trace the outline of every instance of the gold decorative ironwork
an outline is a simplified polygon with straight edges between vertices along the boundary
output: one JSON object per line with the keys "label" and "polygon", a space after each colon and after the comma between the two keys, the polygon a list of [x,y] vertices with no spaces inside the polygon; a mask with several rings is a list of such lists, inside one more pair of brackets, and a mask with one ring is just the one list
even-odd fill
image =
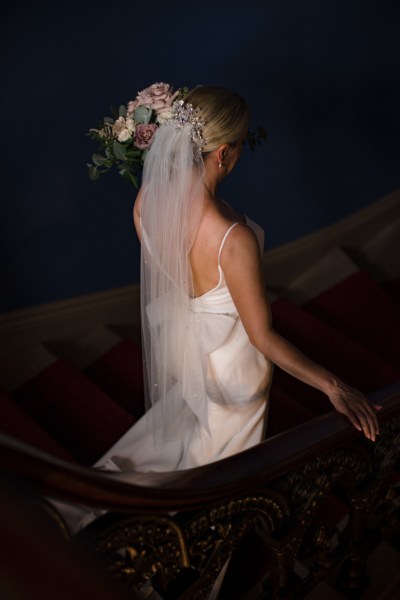
{"label": "gold decorative ironwork", "polygon": [[264,494],[237,498],[220,504],[189,519],[183,528],[184,535],[188,545],[188,550],[192,566],[196,571],[198,578],[188,591],[185,597],[195,600],[205,600],[208,596],[220,571],[245,534],[253,527],[258,525],[265,531],[270,533],[281,526],[285,518],[289,513],[289,508],[284,498],[273,492]]}
{"label": "gold decorative ironwork", "polygon": [[[251,528],[257,527],[265,542],[266,561],[269,558],[268,581],[264,583],[271,597],[285,596],[286,591],[313,585],[337,560],[340,551],[347,556],[342,583],[348,589],[354,590],[366,583],[364,541],[368,532],[367,520],[375,519],[375,530],[381,532],[398,523],[400,508],[400,495],[398,486],[387,484],[387,476],[400,457],[400,418],[394,419],[383,427],[380,439],[374,444],[362,439],[344,448],[340,448],[317,457],[248,495],[231,498],[198,511],[151,517],[132,515],[105,515],[87,527],[80,537],[96,548],[109,570],[136,592],[150,579],[162,593],[180,600],[206,600],[220,571],[242,539]],[[341,500],[349,511],[341,530],[334,524],[326,524],[320,510],[323,503],[330,495],[340,493]],[[293,583],[295,559],[304,563],[304,574]]]}
{"label": "gold decorative ironwork", "polygon": [[181,531],[172,518],[164,516],[149,517],[145,516],[113,515],[109,514],[102,517],[82,531],[77,537],[87,545],[94,546],[96,551],[105,563],[107,570],[121,580],[133,591],[138,591],[146,581],[157,575],[161,582],[161,587],[166,588],[172,577],[178,573],[181,569],[190,567],[184,538]]}

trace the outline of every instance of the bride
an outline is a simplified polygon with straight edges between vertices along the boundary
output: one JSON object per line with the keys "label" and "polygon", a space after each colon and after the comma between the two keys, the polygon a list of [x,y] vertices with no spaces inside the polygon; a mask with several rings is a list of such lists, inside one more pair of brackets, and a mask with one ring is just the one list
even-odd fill
{"label": "bride", "polygon": [[142,326],[147,412],[94,466],[107,469],[128,471],[169,471],[194,467],[229,456],[261,441],[265,427],[273,363],[293,376],[325,393],[334,407],[370,440],[375,441],[379,431],[375,409],[360,392],[351,388],[333,374],[307,358],[274,330],[266,295],[262,269],[263,231],[249,218],[238,213],[218,196],[218,185],[235,167],[245,142],[250,118],[247,106],[239,95],[221,87],[199,86],[190,91],[185,99],[174,103],[171,117],[158,130],[145,161],[142,186],[134,206],[134,222],[142,247],[141,281]]}

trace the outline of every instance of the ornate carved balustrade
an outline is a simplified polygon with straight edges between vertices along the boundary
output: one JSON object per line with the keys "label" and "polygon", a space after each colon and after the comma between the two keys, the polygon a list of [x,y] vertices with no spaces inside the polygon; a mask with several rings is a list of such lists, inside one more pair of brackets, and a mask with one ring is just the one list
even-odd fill
{"label": "ornate carved balustrade", "polygon": [[[207,599],[219,572],[230,558],[220,598],[301,598],[338,563],[342,562],[342,578],[339,583],[348,591],[360,589],[368,582],[365,566],[366,556],[380,539],[394,534],[399,523],[400,495],[396,469],[400,452],[400,384],[384,390],[372,398],[385,406],[380,414],[381,436],[375,444],[364,439],[338,413],[329,413],[272,438],[236,456],[199,468],[180,472],[152,474],[113,474],[75,466],[53,458],[4,436],[0,438],[0,468],[4,475],[29,483],[38,495],[56,498],[106,511],[77,535],[76,540],[98,554],[108,570],[125,583],[134,599],[148,579],[164,598],[185,599]],[[57,515],[49,508],[61,531],[65,531]]]}

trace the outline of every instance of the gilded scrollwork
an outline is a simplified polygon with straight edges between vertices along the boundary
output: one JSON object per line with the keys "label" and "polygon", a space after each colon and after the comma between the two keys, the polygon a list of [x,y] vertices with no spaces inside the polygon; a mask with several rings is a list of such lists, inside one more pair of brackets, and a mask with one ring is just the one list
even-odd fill
{"label": "gilded scrollwork", "polygon": [[393,419],[384,425],[378,440],[374,446],[374,462],[375,468],[379,468],[380,471],[387,471],[392,466],[393,466],[400,456],[400,419]]}
{"label": "gilded scrollwork", "polygon": [[288,512],[288,505],[282,497],[273,492],[269,494],[264,492],[258,495],[237,498],[215,506],[189,519],[183,529],[188,548],[191,563],[198,575],[198,579],[191,587],[187,597],[196,600],[202,600],[207,598],[221,569],[243,537],[253,526],[258,525],[265,531],[271,532],[280,527]]}
{"label": "gilded scrollwork", "polygon": [[300,548],[315,572],[323,572],[332,561],[331,553],[338,543],[339,531],[335,526],[327,527],[315,518],[324,500],[333,489],[338,488],[353,492],[348,494],[348,503],[350,507],[352,493],[364,483],[372,469],[372,462],[368,453],[363,446],[355,445],[347,448],[337,450],[318,457],[297,469],[280,478],[273,486],[274,490],[286,500],[290,508],[290,517],[283,535],[276,536],[270,543],[273,553],[271,583],[274,591],[278,592],[281,587],[287,585],[289,574],[294,568],[295,561],[299,556]]}
{"label": "gilded scrollwork", "polygon": [[326,455],[317,458],[309,462],[301,468],[291,472],[279,480],[274,486],[288,498],[295,515],[304,515],[308,513],[310,507],[314,506],[319,497],[323,496],[341,480],[348,480],[353,487],[357,487],[364,480],[371,469],[370,460],[361,448],[355,447],[338,450]]}
{"label": "gilded scrollwork", "polygon": [[99,519],[80,534],[81,541],[88,545],[93,545],[105,564],[108,571],[122,581],[133,591],[139,590],[145,582],[157,574],[161,582],[162,587],[166,588],[171,579],[182,569],[189,567],[189,562],[184,538],[179,527],[174,521],[172,517],[160,516],[149,517],[145,516],[121,516],[109,514]]}
{"label": "gilded scrollwork", "polygon": [[[110,571],[127,583],[131,590],[138,591],[147,580],[157,581],[161,591],[180,600],[206,600],[220,571],[242,539],[251,528],[257,527],[265,544],[265,551],[269,561],[269,586],[271,597],[279,595],[290,583],[296,559],[303,562],[309,581],[313,582],[327,572],[337,558],[338,550],[346,549],[348,559],[347,566],[353,583],[362,580],[363,558],[359,550],[367,516],[373,514],[381,532],[398,523],[400,508],[399,484],[384,482],[400,457],[400,419],[394,419],[383,427],[380,439],[374,444],[361,438],[350,445],[322,454],[275,480],[259,487],[250,494],[230,498],[199,510],[152,517],[132,515],[106,515],[87,528],[83,535],[94,545]],[[340,529],[334,518],[324,521],[326,514],[321,508],[329,510],[329,502],[338,491],[344,516]]]}

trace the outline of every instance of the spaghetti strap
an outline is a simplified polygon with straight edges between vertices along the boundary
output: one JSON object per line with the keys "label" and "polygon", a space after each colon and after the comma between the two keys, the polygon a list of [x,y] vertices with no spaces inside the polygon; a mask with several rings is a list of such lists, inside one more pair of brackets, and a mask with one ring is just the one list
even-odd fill
{"label": "spaghetti strap", "polygon": [[235,222],[229,227],[225,234],[223,238],[219,249],[218,258],[218,266],[220,266],[220,255],[226,240],[231,231],[236,225],[240,224],[240,222]]}

